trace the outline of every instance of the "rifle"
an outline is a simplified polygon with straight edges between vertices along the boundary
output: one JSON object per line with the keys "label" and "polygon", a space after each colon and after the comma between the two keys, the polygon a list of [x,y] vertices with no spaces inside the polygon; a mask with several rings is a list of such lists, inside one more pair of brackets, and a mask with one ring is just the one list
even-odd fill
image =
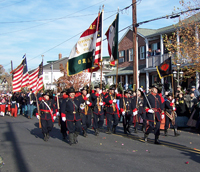
{"label": "rifle", "polygon": [[[57,107],[59,114],[60,112],[59,99],[57,91],[56,90],[57,102]],[[58,119],[59,117],[58,122],[59,127],[61,124],[60,119],[61,117],[59,115]],[[60,113],[60,115],[61,115],[61,114]]]}
{"label": "rifle", "polygon": [[39,117],[40,115],[39,122],[39,128],[42,128],[41,121],[41,116],[38,102],[37,95],[36,96],[36,102],[38,113]]}

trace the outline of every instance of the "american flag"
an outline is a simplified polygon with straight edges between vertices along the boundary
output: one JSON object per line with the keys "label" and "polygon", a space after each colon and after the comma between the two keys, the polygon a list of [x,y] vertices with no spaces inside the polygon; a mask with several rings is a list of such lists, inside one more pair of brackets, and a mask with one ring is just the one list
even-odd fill
{"label": "american flag", "polygon": [[94,72],[99,70],[100,68],[100,63],[102,60],[102,49],[103,43],[102,43],[103,27],[103,11],[98,15],[97,24],[97,33],[96,46],[94,60],[94,67],[92,69],[88,69],[88,72],[92,72],[90,71]]}
{"label": "american flag", "polygon": [[37,92],[43,88],[43,60],[39,66],[39,69],[37,83],[37,89],[36,87],[37,91]]}
{"label": "american flag", "polygon": [[28,86],[29,82],[29,77],[27,65],[26,54],[23,56],[23,62],[22,62],[24,67],[23,70],[22,84],[21,88],[22,86],[22,88]]}
{"label": "american flag", "polygon": [[32,72],[29,76],[29,81],[30,89],[31,87],[33,93],[35,93],[39,91],[41,88],[42,90],[43,84],[43,62],[41,62],[41,63],[37,69]]}
{"label": "american flag", "polygon": [[22,80],[23,72],[24,65],[23,64],[23,60],[22,62],[17,68],[10,72],[13,74],[13,84],[12,82],[13,88],[13,92],[17,92],[21,91]]}
{"label": "american flag", "polygon": [[103,32],[102,34],[103,30],[103,19],[102,21],[103,15],[103,11],[99,14],[98,18],[97,29],[97,35],[96,46],[95,55],[94,64],[100,64],[98,63],[102,61],[102,38]]}

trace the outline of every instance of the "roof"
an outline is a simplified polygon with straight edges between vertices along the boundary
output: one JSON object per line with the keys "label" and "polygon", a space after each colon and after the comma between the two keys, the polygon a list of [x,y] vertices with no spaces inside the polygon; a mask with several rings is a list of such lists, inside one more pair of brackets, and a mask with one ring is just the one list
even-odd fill
{"label": "roof", "polygon": [[68,60],[68,57],[63,57],[65,58],[58,59],[60,60],[52,61],[52,63],[47,64],[43,66],[43,70],[48,69],[46,70],[50,70],[51,65],[53,62],[53,69],[56,70],[60,70],[60,64],[63,64],[64,67]]}

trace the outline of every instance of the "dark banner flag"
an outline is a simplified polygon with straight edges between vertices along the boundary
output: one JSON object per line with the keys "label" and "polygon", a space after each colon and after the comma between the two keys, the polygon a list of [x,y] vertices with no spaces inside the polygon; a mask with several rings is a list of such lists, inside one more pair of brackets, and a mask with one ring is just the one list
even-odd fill
{"label": "dark banner flag", "polygon": [[169,58],[165,60],[165,61],[158,66],[156,66],[158,74],[161,80],[163,77],[171,76],[172,74],[172,68],[171,57],[169,57]]}

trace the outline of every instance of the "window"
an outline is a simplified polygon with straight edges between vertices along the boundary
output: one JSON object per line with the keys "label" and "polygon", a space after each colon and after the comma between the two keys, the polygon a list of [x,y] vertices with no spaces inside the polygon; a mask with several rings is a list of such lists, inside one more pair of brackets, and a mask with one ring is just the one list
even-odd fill
{"label": "window", "polygon": [[47,75],[45,75],[44,80],[49,80],[49,76]]}
{"label": "window", "polygon": [[130,49],[129,52],[129,61],[133,61],[133,49]]}
{"label": "window", "polygon": [[158,48],[157,47],[157,43],[155,43],[151,45],[152,55],[151,53],[152,56],[156,55],[156,51]]}
{"label": "window", "polygon": [[96,73],[92,73],[92,77],[95,78],[96,78]]}
{"label": "window", "polygon": [[140,59],[145,59],[145,46],[141,46],[139,49],[140,57]]}
{"label": "window", "polygon": [[120,51],[120,52],[119,56],[122,57],[124,57],[124,51]]}

